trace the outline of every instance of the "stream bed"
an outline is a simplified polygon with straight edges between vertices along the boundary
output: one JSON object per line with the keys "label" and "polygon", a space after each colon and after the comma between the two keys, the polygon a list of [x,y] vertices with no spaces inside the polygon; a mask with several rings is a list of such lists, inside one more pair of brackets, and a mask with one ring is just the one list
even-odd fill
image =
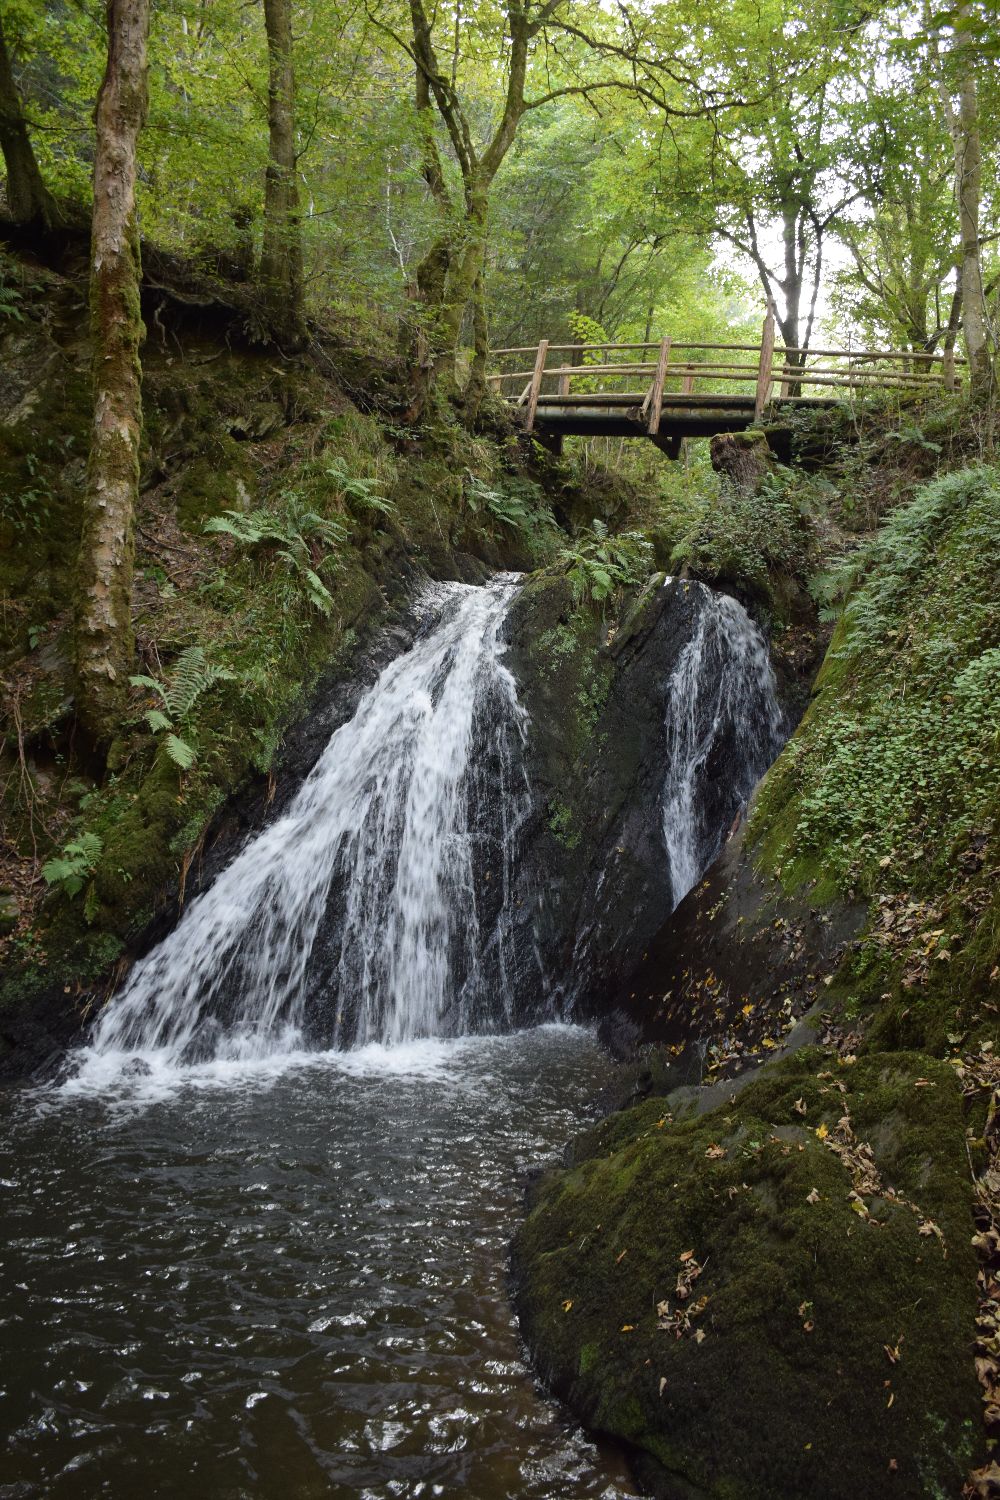
{"label": "stream bed", "polygon": [[0,1425],[6,1437],[0,1500],[98,1496],[236,1500],[461,1496],[471,1500],[616,1500],[634,1493],[616,1456],[600,1453],[537,1388],[523,1358],[507,1295],[506,1247],[521,1207],[524,1173],[558,1154],[607,1076],[608,1061],[588,1032],[555,1024],[508,1036],[439,1039],[245,1063],[223,1062],[80,1080],[53,1091],[0,1094],[0,1203],[5,1231],[0,1268]]}

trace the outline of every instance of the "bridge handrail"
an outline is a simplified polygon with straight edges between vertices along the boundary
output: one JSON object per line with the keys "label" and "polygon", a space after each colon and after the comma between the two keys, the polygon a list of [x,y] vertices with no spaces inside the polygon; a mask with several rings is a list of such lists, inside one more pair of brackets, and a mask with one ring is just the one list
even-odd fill
{"label": "bridge handrail", "polygon": [[[948,351],[867,350],[814,348],[804,349],[798,347],[775,344],[773,350],[775,356],[835,357],[856,360],[886,360],[936,362],[948,360]],[[548,353],[579,352],[615,349],[625,351],[658,349],[660,342],[624,343],[607,341],[600,343],[548,345]],[[700,343],[672,341],[672,350],[725,351],[759,353],[761,344]],[[529,346],[517,346],[488,350],[488,359],[523,353],[536,353],[538,344]],[[963,356],[953,355],[953,361],[957,366],[967,363]],[[573,366],[575,370],[587,369],[587,366]]]}
{"label": "bridge handrail", "polygon": [[[800,367],[776,364],[770,373],[769,383],[827,386],[853,390],[881,387],[919,390],[940,387],[942,377],[937,374],[913,371],[864,369],[838,370],[831,367],[815,367],[804,370]],[[544,370],[544,378],[558,377],[564,388],[557,393],[544,393],[539,385],[537,399],[549,404],[569,395],[572,382],[590,378],[611,376],[618,380],[629,377],[653,377],[657,367],[651,364],[639,366],[593,366],[557,367]],[[748,365],[722,367],[679,363],[670,366],[665,378],[731,382],[752,386],[758,375],[757,367]],[[487,380],[497,388],[505,382],[534,381],[534,370],[488,373]],[[640,403],[647,393],[639,390],[637,399]],[[529,396],[526,389],[520,405]]]}
{"label": "bridge handrail", "polygon": [[[728,381],[754,389],[745,395],[758,422],[771,401],[822,400],[819,396],[803,397],[804,389],[831,388],[855,394],[878,387],[916,393],[940,387],[950,391],[959,387],[958,366],[967,363],[950,348],[934,351],[832,349],[808,349],[776,343],[776,309],[769,303],[759,344],[660,340],[625,342],[611,340],[554,344],[543,338],[537,346],[515,346],[488,351],[487,378],[499,394],[506,383],[527,382],[518,393],[511,391],[508,398],[523,411],[525,431],[532,432],[539,406],[550,411],[562,402],[567,406],[636,406],[636,416],[650,436],[657,436],[665,403],[682,406],[707,400],[707,392],[694,390],[696,380],[715,386]],[[490,369],[491,363],[533,353],[532,369]],[[651,381],[645,391],[622,391],[619,384],[631,376]],[[616,389],[572,391],[572,384],[583,380],[617,385]],[[578,363],[548,365],[551,356],[589,356]],[[718,401],[738,402],[743,399],[738,391],[730,398],[717,391]],[[757,356],[753,365],[731,357],[743,354]],[[634,357],[656,349],[656,361]],[[682,381],[680,393],[667,389],[668,382]],[[543,391],[543,384],[556,380],[558,389]],[[616,355],[632,355],[633,359],[615,359]]]}

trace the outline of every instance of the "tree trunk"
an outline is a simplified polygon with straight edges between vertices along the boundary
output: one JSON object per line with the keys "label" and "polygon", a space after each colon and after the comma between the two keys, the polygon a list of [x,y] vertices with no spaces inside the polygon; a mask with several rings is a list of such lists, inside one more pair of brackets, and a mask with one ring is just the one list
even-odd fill
{"label": "tree trunk", "polygon": [[[798,205],[786,205],[782,211],[783,225],[784,278],[781,284],[785,305],[784,315],[778,314],[779,327],[786,348],[798,349],[800,345],[800,323],[803,271],[798,259],[799,216],[803,209]],[[782,393],[789,396],[801,395],[801,385],[793,380],[787,380],[782,383]],[[784,362],[789,369],[800,369],[804,363],[804,355],[797,353],[785,356]]]}
{"label": "tree trunk", "polygon": [[461,245],[453,249],[441,307],[435,321],[435,346],[433,352],[433,381],[445,395],[452,395],[456,388],[456,363],[466,310],[482,285],[484,274],[487,203],[486,195],[488,188],[478,183],[468,197]]}
{"label": "tree trunk", "polygon": [[987,310],[980,251],[980,216],[982,181],[982,166],[977,87],[969,23],[971,7],[967,2],[959,7],[955,34],[948,58],[954,67],[959,104],[955,110],[949,79],[943,75],[940,80],[940,93],[954,149],[955,163],[955,190],[959,214],[961,252],[959,268],[963,328],[970,373],[970,394],[974,400],[991,402],[996,394],[995,346]]}
{"label": "tree trunk", "polygon": [[38,225],[50,229],[61,220],[55,201],[44,184],[31,144],[12,70],[0,16],[0,144],[7,172],[7,204],[10,218],[19,225]]}
{"label": "tree trunk", "polygon": [[147,48],[150,0],[107,0],[108,61],[97,102],[90,296],[94,362],[94,411],[81,540],[76,647],[78,721],[91,747],[105,750],[119,725],[134,648],[131,614],[134,547],[134,517],[138,493],[139,453],[142,423],[140,344],[144,332],[139,308],[140,262],[135,198],[137,141],[147,108]]}
{"label": "tree trunk", "polygon": [[[483,297],[488,199],[492,183],[513,141],[517,125],[527,106],[524,98],[528,45],[542,24],[529,22],[525,8],[512,5],[506,8],[509,31],[509,68],[505,104],[491,140],[481,153],[475,149],[470,121],[459,98],[454,73],[450,81],[438,62],[433,44],[432,25],[421,0],[410,0],[413,46],[411,54],[416,64],[415,102],[423,133],[423,176],[447,224],[421,267],[436,274],[418,280],[413,300],[419,303],[426,358],[414,371],[414,384],[420,389],[419,402],[433,389],[435,394],[448,398],[456,393],[456,361],[466,309],[472,304],[476,349],[468,393],[473,409],[478,405],[484,385],[486,324]],[[460,212],[448,189],[434,135],[432,100],[447,131],[462,176],[463,202]]]}
{"label": "tree trunk", "polygon": [[473,318],[474,353],[468,384],[465,393],[465,412],[467,421],[474,422],[487,390],[486,370],[489,346],[485,272],[482,265],[473,290],[472,308]]}
{"label": "tree trunk", "polygon": [[955,50],[960,59],[959,105],[955,143],[956,177],[962,249],[962,272],[961,276],[963,321],[970,372],[970,391],[973,399],[988,400],[993,396],[995,380],[979,244],[982,165],[978,113],[977,85],[971,59],[968,54],[969,34],[965,30],[957,32]]}
{"label": "tree trunk", "polygon": [[268,50],[269,84],[268,91],[269,159],[266,173],[263,239],[260,274],[271,330],[280,344],[292,350],[302,347],[307,340],[303,300],[303,267],[294,130],[294,76],[292,51],[291,0],[263,0]]}
{"label": "tree trunk", "polygon": [[775,463],[766,438],[759,433],[745,433],[721,434],[713,437],[710,444],[710,458],[713,469],[731,482],[736,489],[748,494],[758,494],[768,474],[774,471]]}

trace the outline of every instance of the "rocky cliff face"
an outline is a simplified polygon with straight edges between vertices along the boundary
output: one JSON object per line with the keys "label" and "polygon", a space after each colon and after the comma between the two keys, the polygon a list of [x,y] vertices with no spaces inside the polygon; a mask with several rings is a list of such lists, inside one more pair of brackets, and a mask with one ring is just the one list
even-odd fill
{"label": "rocky cliff face", "polygon": [[[716,627],[719,598],[696,582],[655,576],[612,624],[575,609],[566,578],[543,573],[529,580],[510,609],[510,663],[531,721],[525,755],[535,811],[524,835],[519,889],[555,1000],[570,1004],[578,1016],[601,1006],[640,960],[647,944],[670,913],[686,864],[710,860],[739,814],[751,787],[779,749],[788,715],[779,706],[772,681],[754,680],[733,638],[705,639]],[[734,600],[721,601],[739,617],[766,666],[764,643]]]}

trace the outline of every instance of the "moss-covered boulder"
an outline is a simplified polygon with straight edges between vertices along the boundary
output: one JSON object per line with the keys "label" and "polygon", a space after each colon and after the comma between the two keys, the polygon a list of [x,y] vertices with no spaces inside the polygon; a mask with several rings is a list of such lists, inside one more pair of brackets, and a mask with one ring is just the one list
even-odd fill
{"label": "moss-covered boulder", "polygon": [[518,1305],[524,1331],[541,1373],[587,1425],[622,1440],[634,1453],[638,1475],[664,1500],[852,1500],[860,1496],[956,1497],[981,1439],[978,1393],[971,1354],[976,1297],[969,1179],[960,1088],[951,1067],[916,1053],[885,1054],[845,1066],[812,1050],[768,1069],[733,1102],[699,1118],[672,1119],[668,1100],[653,1099],[601,1123],[576,1147],[573,1166],[542,1178],[514,1250]]}

